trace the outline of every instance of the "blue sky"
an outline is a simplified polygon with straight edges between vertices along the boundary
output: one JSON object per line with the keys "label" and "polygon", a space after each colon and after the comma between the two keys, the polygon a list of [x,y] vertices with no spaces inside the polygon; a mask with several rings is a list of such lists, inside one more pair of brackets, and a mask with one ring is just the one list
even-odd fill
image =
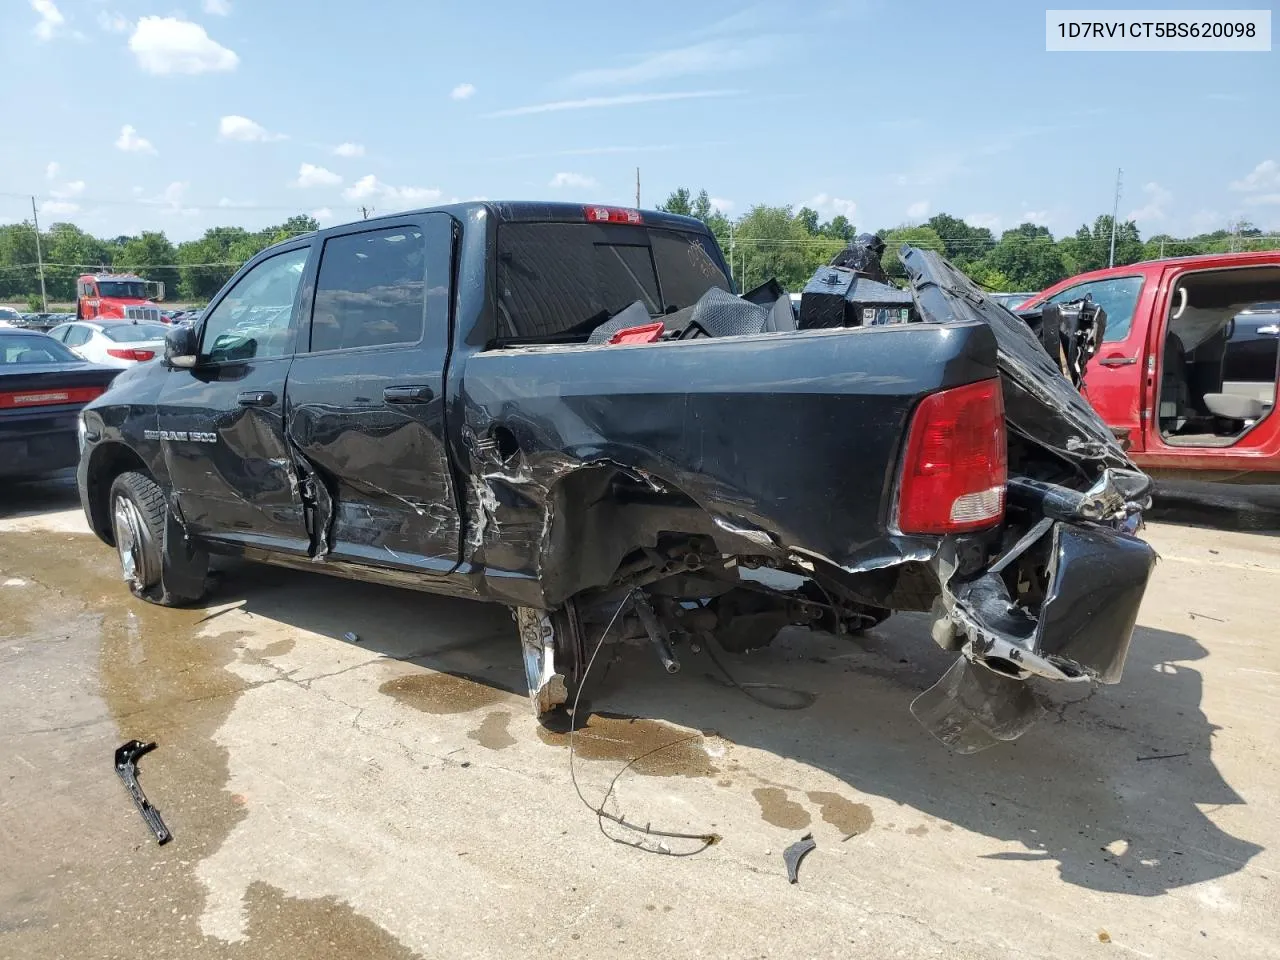
{"label": "blue sky", "polygon": [[1268,230],[1280,230],[1280,53],[1045,53],[1043,7],[1016,1],[977,4],[834,0],[749,5],[708,0],[698,3],[448,3],[425,0],[181,0],[0,0],[0,62],[4,62],[4,137],[0,142],[0,223],[29,217],[28,193],[40,197],[43,223],[67,219],[100,236],[160,228],[179,241],[218,224],[264,225],[304,211],[332,223],[358,218],[361,204],[381,212],[473,197],[634,202],[635,167],[641,167],[643,206],[653,206],[677,186],[704,187],[731,216],[756,203],[813,205],[826,217],[843,212],[864,230],[921,220],[941,210],[999,230],[1033,218],[1060,234],[1110,209],[1116,167],[1125,168],[1121,215],[1136,217],[1144,235],[1212,230],[1242,215]]}

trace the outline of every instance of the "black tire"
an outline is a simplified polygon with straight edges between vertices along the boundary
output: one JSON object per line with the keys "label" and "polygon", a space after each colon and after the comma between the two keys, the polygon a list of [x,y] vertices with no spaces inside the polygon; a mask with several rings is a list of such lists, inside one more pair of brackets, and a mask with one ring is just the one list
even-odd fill
{"label": "black tire", "polygon": [[178,606],[199,601],[204,595],[203,583],[197,595],[183,595],[165,587],[164,539],[168,508],[164,490],[151,478],[139,472],[127,472],[118,476],[111,485],[108,501],[108,513],[124,579],[134,595],[149,602],[164,606]]}

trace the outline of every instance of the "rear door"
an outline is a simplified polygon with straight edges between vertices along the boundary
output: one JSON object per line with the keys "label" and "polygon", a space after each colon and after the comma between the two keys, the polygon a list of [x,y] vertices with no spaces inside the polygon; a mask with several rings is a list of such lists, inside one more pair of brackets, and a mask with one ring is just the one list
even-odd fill
{"label": "rear door", "polygon": [[1114,276],[1073,285],[1048,298],[1047,302],[1060,303],[1076,300],[1088,295],[1106,311],[1106,326],[1102,348],[1088,366],[1085,376],[1083,393],[1104,422],[1134,450],[1141,450],[1144,442],[1142,427],[1143,383],[1145,375],[1145,348],[1148,320],[1155,293],[1155,284],[1145,284],[1143,274]]}
{"label": "rear door", "polygon": [[171,370],[161,391],[154,439],[160,440],[170,477],[186,522],[190,530],[212,539],[288,553],[307,554],[310,544],[295,472],[283,427],[285,382],[296,344],[302,280],[312,245],[304,241],[272,253],[249,268],[206,311],[201,329],[200,354],[196,368]]}
{"label": "rear door", "polygon": [[459,558],[459,510],[446,449],[444,379],[449,350],[454,220],[445,213],[427,213],[370,226],[359,224],[327,236],[320,256],[306,345],[289,370],[285,416],[290,439],[332,496],[333,515],[329,538],[331,558],[442,574],[451,570]]}

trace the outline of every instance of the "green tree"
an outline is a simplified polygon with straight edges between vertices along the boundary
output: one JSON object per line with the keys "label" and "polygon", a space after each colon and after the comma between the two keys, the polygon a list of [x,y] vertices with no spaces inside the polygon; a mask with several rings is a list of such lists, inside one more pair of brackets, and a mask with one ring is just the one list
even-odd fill
{"label": "green tree", "polygon": [[31,223],[26,221],[0,227],[0,299],[18,299],[38,290],[36,235]]}
{"label": "green tree", "polygon": [[790,206],[777,207],[757,205],[738,221],[735,231],[737,282],[740,289],[749,289],[774,277],[791,291],[799,291],[818,267],[830,260],[842,247],[840,241],[812,236],[804,224],[794,215]]}
{"label": "green tree", "polygon": [[109,268],[112,262],[112,254],[104,242],[86,233],[73,224],[59,222],[51,225],[47,234],[42,236],[42,246],[45,259],[49,265],[46,269],[46,284],[50,300],[70,301],[75,299],[75,282],[79,275],[103,268]]}
{"label": "green tree", "polygon": [[124,244],[116,258],[114,266],[119,269],[134,271],[146,279],[165,283],[166,297],[172,298],[180,285],[180,275],[176,266],[177,256],[175,248],[163,232],[144,232],[140,236],[131,238]]}
{"label": "green tree", "polygon": [[880,235],[885,244],[885,250],[881,257],[882,267],[889,276],[895,278],[905,278],[906,274],[899,258],[900,249],[904,246],[911,246],[931,250],[945,254],[944,244],[935,231],[927,226],[904,226],[892,229],[881,231]]}
{"label": "green tree", "polygon": [[990,230],[983,227],[972,227],[963,220],[944,213],[940,213],[928,219],[925,225],[933,230],[942,241],[945,248],[945,256],[958,267],[963,268],[968,264],[977,262],[987,255],[995,246],[995,240]]}
{"label": "green tree", "polygon": [[1062,251],[1054,242],[1053,236],[1046,227],[1030,223],[1024,223],[1013,229],[1005,231],[996,245],[984,259],[983,267],[996,270],[1004,275],[1014,290],[1038,291],[1069,275]]}
{"label": "green tree", "polygon": [[658,209],[669,213],[688,216],[692,215],[691,193],[688,188],[680,187],[669,195],[665,202],[659,204]]}
{"label": "green tree", "polygon": [[[1072,237],[1064,238],[1060,244],[1067,263],[1075,273],[1100,269],[1109,265],[1111,240],[1112,217],[1107,213],[1096,217],[1092,228],[1083,224]],[[1115,263],[1119,265],[1135,263],[1144,258],[1144,251],[1137,226],[1133,221],[1117,222],[1115,253]]]}
{"label": "green tree", "polygon": [[818,229],[818,233],[824,236],[841,241],[846,244],[854,239],[855,233],[854,225],[850,223],[846,216],[842,214],[836,216],[831,220],[821,225]]}
{"label": "green tree", "polygon": [[817,211],[806,206],[800,208],[796,215],[796,219],[805,229],[808,234],[813,235],[817,235],[819,231],[819,215]]}

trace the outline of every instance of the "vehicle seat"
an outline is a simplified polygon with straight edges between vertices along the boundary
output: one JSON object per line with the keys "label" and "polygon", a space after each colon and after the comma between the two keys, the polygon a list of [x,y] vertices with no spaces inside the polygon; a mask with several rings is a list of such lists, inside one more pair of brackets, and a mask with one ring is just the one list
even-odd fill
{"label": "vehicle seat", "polygon": [[1230,420],[1249,422],[1261,419],[1265,410],[1263,403],[1254,397],[1228,393],[1204,394],[1204,402],[1208,410],[1215,416]]}
{"label": "vehicle seat", "polygon": [[1181,421],[1190,406],[1190,389],[1187,367],[1187,355],[1181,340],[1176,334],[1168,333],[1165,342],[1159,399],[1159,408],[1158,415],[1162,425],[1175,429],[1183,425]]}

